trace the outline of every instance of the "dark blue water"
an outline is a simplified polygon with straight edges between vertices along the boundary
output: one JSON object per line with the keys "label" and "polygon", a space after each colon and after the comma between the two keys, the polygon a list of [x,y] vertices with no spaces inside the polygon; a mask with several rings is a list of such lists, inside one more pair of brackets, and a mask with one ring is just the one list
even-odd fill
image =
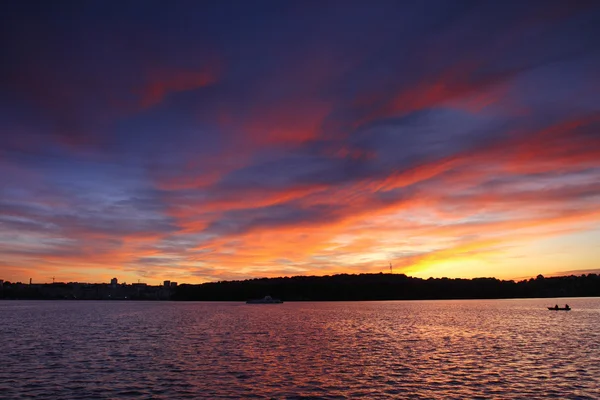
{"label": "dark blue water", "polygon": [[[0,301],[0,398],[81,399],[154,398],[160,399],[193,398],[484,398],[520,399],[525,398],[600,398],[600,298],[470,301],[421,301],[330,303],[287,303],[280,305],[248,305],[240,303],[96,302],[58,301]],[[574,309],[569,312],[547,311],[546,305],[568,302]]]}

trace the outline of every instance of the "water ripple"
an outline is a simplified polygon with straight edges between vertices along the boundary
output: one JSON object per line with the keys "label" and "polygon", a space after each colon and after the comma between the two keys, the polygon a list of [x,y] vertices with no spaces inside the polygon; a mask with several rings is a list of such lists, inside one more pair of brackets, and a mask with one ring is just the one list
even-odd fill
{"label": "water ripple", "polygon": [[574,311],[566,313],[548,312],[544,307],[555,300],[526,300],[323,303],[290,303],[265,307],[233,303],[57,302],[0,302],[0,339],[3,346],[0,356],[0,398],[79,399],[153,398],[157,399],[190,398],[232,399],[236,398],[281,399],[489,398],[516,399],[525,398],[600,399],[600,299],[568,299]]}

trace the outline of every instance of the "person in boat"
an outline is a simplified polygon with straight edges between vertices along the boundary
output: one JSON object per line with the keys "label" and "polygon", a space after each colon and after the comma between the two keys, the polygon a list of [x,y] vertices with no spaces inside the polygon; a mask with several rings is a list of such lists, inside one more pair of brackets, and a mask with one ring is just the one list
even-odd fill
{"label": "person in boat", "polygon": [[570,308],[571,307],[567,304],[565,304],[565,309],[569,310]]}
{"label": "person in boat", "polygon": [[559,308],[560,307],[556,304],[554,308],[556,309],[554,310],[558,310]]}

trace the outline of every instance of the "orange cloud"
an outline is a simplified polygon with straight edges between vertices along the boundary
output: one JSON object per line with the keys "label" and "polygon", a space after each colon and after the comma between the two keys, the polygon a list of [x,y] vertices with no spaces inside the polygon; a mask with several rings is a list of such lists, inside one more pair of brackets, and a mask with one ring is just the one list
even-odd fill
{"label": "orange cloud", "polygon": [[[228,234],[205,243],[197,249],[209,251],[201,258],[207,264],[222,265],[228,269],[244,272],[248,277],[261,270],[266,275],[279,270],[274,266],[286,259],[290,267],[284,270],[312,271],[320,274],[353,270],[379,271],[387,258],[406,270],[415,271],[418,265],[426,265],[429,269],[435,262],[474,255],[501,254],[511,243],[590,228],[600,217],[595,207],[582,207],[580,202],[576,211],[565,207],[574,199],[579,199],[587,191],[600,193],[600,186],[575,187],[544,191],[507,186],[506,190],[470,192],[491,177],[517,178],[529,169],[514,170],[514,159],[521,160],[520,154],[527,154],[527,158],[522,159],[523,167],[540,162],[544,168],[536,168],[535,173],[550,172],[565,165],[574,171],[584,168],[595,159],[595,139],[574,142],[585,147],[579,155],[575,156],[576,145],[559,147],[560,140],[587,126],[596,119],[592,118],[584,121],[561,124],[533,135],[519,138],[508,137],[504,143],[494,145],[474,153],[464,153],[376,180],[356,181],[344,187],[319,187],[295,190],[282,189],[261,197],[259,191],[254,198],[250,190],[247,204],[242,200],[212,204],[211,211],[225,211],[231,208],[253,208],[294,201],[302,205],[337,204],[343,212],[335,219],[308,221],[292,225],[256,227],[247,232]],[[424,184],[413,196],[390,203],[380,203],[372,197],[376,192]],[[419,238],[422,255],[394,256],[395,251],[410,251],[416,245],[406,238]],[[538,152],[529,150],[548,140],[548,131],[559,142]],[[409,219],[420,210],[430,213],[427,218]],[[470,222],[469,217],[480,212],[484,213],[480,222]],[[189,214],[181,215],[184,219],[203,211],[201,204]],[[379,261],[360,261],[367,254]],[[444,207],[454,207],[455,214],[443,212]],[[348,236],[344,245],[335,238]],[[471,237],[481,239],[459,239]],[[549,161],[548,155],[555,157]]]}

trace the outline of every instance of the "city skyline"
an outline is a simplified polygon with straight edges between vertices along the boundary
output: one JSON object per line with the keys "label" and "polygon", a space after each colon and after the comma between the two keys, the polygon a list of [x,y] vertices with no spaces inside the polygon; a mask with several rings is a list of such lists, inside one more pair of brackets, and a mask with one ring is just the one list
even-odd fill
{"label": "city skyline", "polygon": [[144,2],[22,2],[1,3],[3,62],[0,69],[0,280],[46,283],[54,277],[59,281],[108,282],[115,276],[121,281],[157,284],[167,279],[187,283],[267,277],[388,272],[391,263],[394,272],[422,278],[441,277],[518,279],[600,271],[600,90],[599,3],[582,1],[480,2],[417,1],[345,2]]}

